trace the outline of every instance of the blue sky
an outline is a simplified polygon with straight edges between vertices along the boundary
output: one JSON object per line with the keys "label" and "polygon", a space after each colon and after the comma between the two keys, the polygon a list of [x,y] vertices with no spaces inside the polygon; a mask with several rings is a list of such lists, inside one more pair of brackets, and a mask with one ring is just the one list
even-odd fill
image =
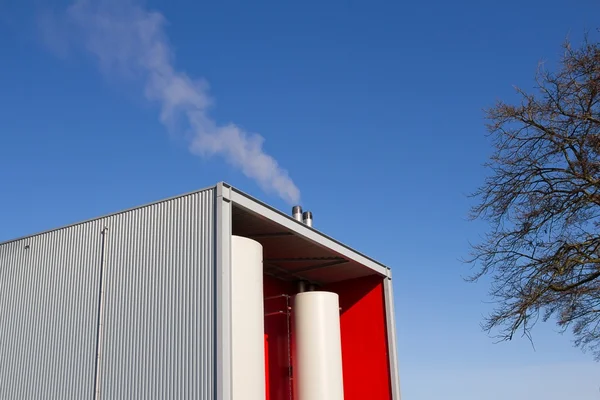
{"label": "blue sky", "polygon": [[[174,78],[189,83],[195,92],[173,100],[159,83],[148,88],[148,65],[130,67],[144,50],[120,40],[99,48],[96,42],[103,31],[90,32],[88,9],[66,18],[67,1],[0,0],[0,117],[0,241],[127,208],[210,185],[222,179],[285,211],[300,190],[302,204],[313,211],[316,227],[394,268],[402,393],[404,399],[600,399],[599,366],[571,345],[569,334],[560,335],[550,322],[534,330],[535,351],[525,338],[497,345],[478,328],[481,317],[492,309],[486,302],[486,281],[473,285],[461,281],[470,270],[457,260],[469,253],[468,243],[486,230],[484,224],[465,220],[471,201],[465,196],[480,184],[486,172],[481,166],[490,152],[481,111],[498,99],[515,100],[512,84],[530,88],[537,63],[543,59],[553,66],[567,33],[577,42],[585,29],[596,30],[600,6],[596,1],[412,2],[353,1],[303,2],[260,1],[248,2],[146,1],[139,10],[156,10],[164,19],[154,39],[169,45],[175,59],[162,60]],[[261,148],[254,145],[236,147],[239,151],[223,149],[237,140],[255,140],[257,133],[265,140]],[[235,161],[235,157],[259,156],[261,163]],[[212,105],[195,108],[190,118],[190,106],[208,99]],[[98,62],[98,54],[109,60],[111,67]],[[166,106],[175,106],[176,114],[165,113]]]}

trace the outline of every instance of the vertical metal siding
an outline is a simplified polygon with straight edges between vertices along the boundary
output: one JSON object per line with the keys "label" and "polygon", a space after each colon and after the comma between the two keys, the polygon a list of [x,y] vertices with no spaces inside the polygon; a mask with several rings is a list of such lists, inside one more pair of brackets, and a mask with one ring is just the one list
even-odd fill
{"label": "vertical metal siding", "polygon": [[97,221],[86,224],[59,230],[13,242],[0,246],[0,399],[89,399],[94,376],[94,361],[95,357],[98,268],[101,222]]}
{"label": "vertical metal siding", "polygon": [[62,229],[0,245],[0,399],[92,399],[94,395],[100,264],[102,253],[102,228],[108,227],[106,245],[103,359],[99,372],[102,399],[214,399],[215,312],[214,241],[214,189],[203,191]]}
{"label": "vertical metal siding", "polygon": [[118,215],[104,223],[108,228],[107,244],[104,350],[101,377],[102,399],[213,399],[214,339],[214,227],[213,214],[214,192],[210,190],[172,200]]}

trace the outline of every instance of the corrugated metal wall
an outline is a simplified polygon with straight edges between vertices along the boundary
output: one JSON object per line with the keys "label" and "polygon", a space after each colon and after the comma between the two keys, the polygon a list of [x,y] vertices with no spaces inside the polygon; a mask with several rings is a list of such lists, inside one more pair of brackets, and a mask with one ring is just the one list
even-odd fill
{"label": "corrugated metal wall", "polygon": [[109,222],[106,274],[106,305],[104,343],[104,358],[101,378],[103,399],[212,399],[214,342],[214,239],[213,208],[214,192],[210,190],[118,215]]}
{"label": "corrugated metal wall", "polygon": [[0,399],[82,399],[91,398],[93,390],[96,341],[98,278],[98,269],[100,257],[102,221],[88,223],[13,242],[0,246]]}
{"label": "corrugated metal wall", "polygon": [[102,229],[106,226],[106,258],[104,268],[104,304],[103,357],[99,375],[102,399],[212,399],[214,395],[214,353],[215,289],[214,266],[214,190],[210,189],[130,211],[0,246],[0,399],[92,399],[94,395],[100,265],[102,257]]}

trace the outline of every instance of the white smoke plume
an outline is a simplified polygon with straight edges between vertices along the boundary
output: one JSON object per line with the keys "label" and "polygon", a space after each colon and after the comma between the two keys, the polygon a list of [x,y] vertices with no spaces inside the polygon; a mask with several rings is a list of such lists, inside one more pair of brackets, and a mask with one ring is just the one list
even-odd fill
{"label": "white smoke plume", "polygon": [[191,133],[187,137],[191,152],[202,156],[221,155],[229,163],[238,168],[248,177],[255,180],[264,191],[275,193],[291,205],[300,201],[300,191],[285,171],[281,168],[273,157],[263,151],[264,138],[257,134],[247,132],[234,124],[219,125],[208,115],[208,108],[211,102],[206,83],[201,80],[194,80],[174,66],[172,50],[164,29],[165,19],[162,14],[144,9],[142,5],[131,0],[77,0],[61,15],[40,20],[45,35],[54,41],[59,36],[70,43],[80,45],[96,57],[103,72],[143,81],[144,95],[148,100],[158,103],[161,109],[160,121],[171,129],[176,129],[177,123],[183,120]]}

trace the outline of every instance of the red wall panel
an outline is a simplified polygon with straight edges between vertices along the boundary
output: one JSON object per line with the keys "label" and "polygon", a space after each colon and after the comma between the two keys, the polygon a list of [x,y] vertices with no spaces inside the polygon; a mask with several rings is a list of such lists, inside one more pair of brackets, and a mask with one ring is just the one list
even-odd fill
{"label": "red wall panel", "polygon": [[264,335],[265,358],[265,371],[266,391],[266,395],[265,400],[270,400],[270,393],[269,386],[270,388],[269,371],[269,343],[268,334]]}
{"label": "red wall panel", "polygon": [[[265,317],[265,335],[267,336],[265,353],[267,357],[268,372],[266,377],[267,387],[267,399],[272,400],[290,400],[289,394],[292,389],[290,383],[288,348],[288,323],[287,316],[283,314],[276,314]],[[272,299],[267,298],[284,294],[290,295],[295,294],[294,285],[288,282],[278,280],[265,274],[264,279],[265,315],[280,311],[284,311],[286,307],[286,302],[284,297]]]}
{"label": "red wall panel", "polygon": [[340,297],[341,317],[341,330],[345,400],[391,400],[391,388],[389,364],[386,320],[383,287],[383,279],[379,277],[368,277],[336,283],[323,288],[338,293]]}
{"label": "red wall panel", "polygon": [[[391,390],[383,283],[383,277],[368,277],[345,281],[325,286],[321,290],[334,291],[340,296],[342,349],[344,380],[344,400],[391,400]],[[288,321],[284,314],[265,317],[265,352],[267,359],[267,400],[288,400],[291,389],[288,356]],[[294,283],[281,281],[269,276],[264,276],[264,298],[285,294],[292,295],[296,293]],[[265,313],[269,314],[286,308],[285,298],[265,300]]]}

